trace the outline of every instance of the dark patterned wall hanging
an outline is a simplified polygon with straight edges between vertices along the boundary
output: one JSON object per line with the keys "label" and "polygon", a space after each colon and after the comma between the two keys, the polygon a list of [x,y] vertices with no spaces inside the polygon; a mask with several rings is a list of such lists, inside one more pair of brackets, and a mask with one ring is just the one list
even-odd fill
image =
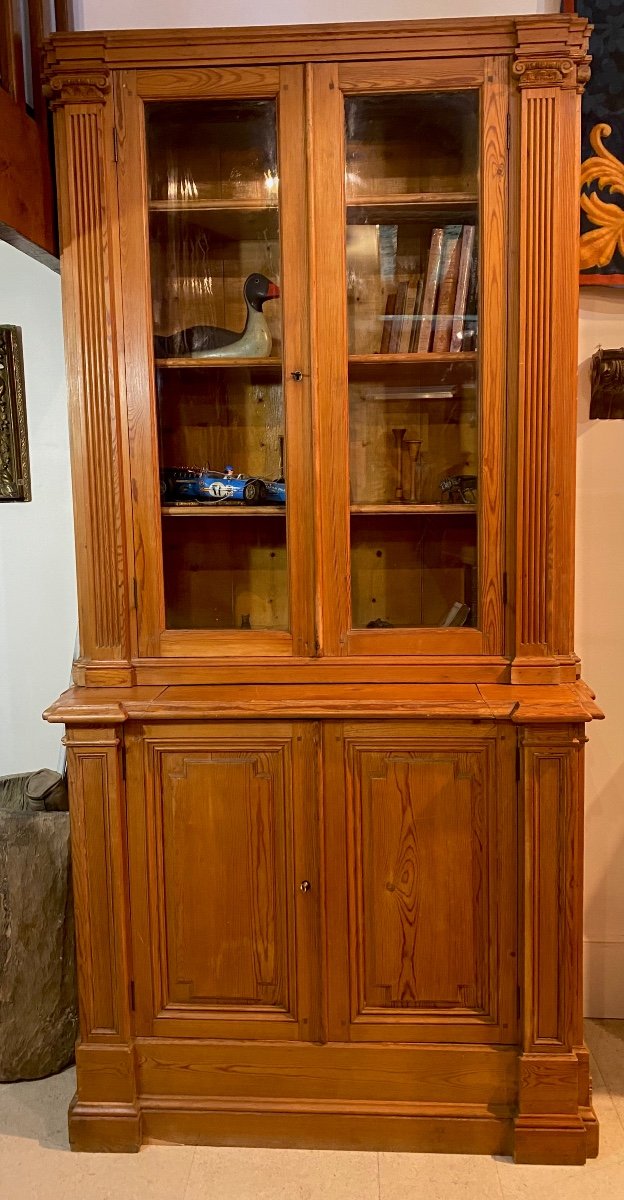
{"label": "dark patterned wall hanging", "polygon": [[624,286],[624,0],[564,0],[563,10],[587,17],[595,27],[589,44],[592,56],[591,77],[582,98],[581,239],[580,284]]}
{"label": "dark patterned wall hanging", "polygon": [[29,501],[31,497],[27,425],[26,420],[21,332],[18,326],[0,326],[0,501]]}

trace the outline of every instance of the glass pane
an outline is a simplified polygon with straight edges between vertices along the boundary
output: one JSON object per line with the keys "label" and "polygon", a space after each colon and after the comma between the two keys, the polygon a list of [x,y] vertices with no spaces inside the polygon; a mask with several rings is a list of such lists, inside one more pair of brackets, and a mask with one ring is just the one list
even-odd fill
{"label": "glass pane", "polygon": [[284,630],[289,625],[286,538],[286,491],[281,346],[280,256],[275,104],[270,101],[225,100],[147,104],[151,277],[160,463],[166,624],[171,628],[207,629]]}
{"label": "glass pane", "polygon": [[349,384],[352,612],[353,628],[477,625],[478,570],[477,551],[478,497],[478,94],[471,92],[356,97],[346,98],[346,223]]}

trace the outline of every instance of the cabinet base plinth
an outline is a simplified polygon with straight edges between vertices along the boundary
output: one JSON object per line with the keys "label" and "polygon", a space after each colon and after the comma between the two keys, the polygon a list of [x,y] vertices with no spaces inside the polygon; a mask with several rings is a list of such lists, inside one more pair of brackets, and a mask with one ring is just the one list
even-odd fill
{"label": "cabinet base plinth", "polygon": [[311,1112],[211,1111],[206,1109],[173,1107],[146,1108],[140,1113],[125,1113],[106,1105],[82,1105],[74,1100],[69,1113],[70,1144],[73,1151],[104,1152],[136,1152],[145,1143],[316,1149],[493,1154],[510,1155],[513,1147],[513,1123],[511,1119],[491,1117],[408,1116]]}
{"label": "cabinet base plinth", "polygon": [[595,1157],[598,1152],[598,1123],[592,1109],[584,1111],[584,1115],[574,1116],[548,1114],[547,1116],[520,1116],[515,1119],[514,1156],[515,1163],[537,1165],[583,1165],[588,1157]]}
{"label": "cabinet base plinth", "polygon": [[69,1107],[68,1120],[69,1139],[72,1152],[95,1152],[138,1153],[143,1140],[141,1114],[134,1106],[82,1103],[75,1095]]}

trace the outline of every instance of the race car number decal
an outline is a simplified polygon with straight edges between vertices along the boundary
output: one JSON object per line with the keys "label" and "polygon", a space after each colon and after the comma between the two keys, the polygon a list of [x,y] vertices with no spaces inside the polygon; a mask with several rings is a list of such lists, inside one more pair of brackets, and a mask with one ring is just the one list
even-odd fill
{"label": "race car number decal", "polygon": [[234,490],[232,486],[219,481],[214,481],[206,488],[201,489],[216,499],[224,499],[233,496]]}

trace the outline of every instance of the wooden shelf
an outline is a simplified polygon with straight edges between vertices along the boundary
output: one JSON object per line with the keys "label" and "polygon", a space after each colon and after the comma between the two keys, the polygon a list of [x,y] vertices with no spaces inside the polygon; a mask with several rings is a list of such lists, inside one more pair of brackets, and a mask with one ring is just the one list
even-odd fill
{"label": "wooden shelf", "polygon": [[350,355],[348,361],[350,382],[377,381],[387,386],[398,385],[423,386],[429,384],[438,386],[449,385],[457,386],[463,383],[476,383],[477,352],[451,353],[429,353],[417,354],[390,354]]}
{"label": "wooden shelf", "polygon": [[350,198],[346,202],[348,224],[370,223],[374,224],[395,223],[399,221],[423,221],[438,217],[452,216],[467,221],[474,221],[478,204],[478,195],[474,193],[424,193],[366,196]]}
{"label": "wooden shelf", "polygon": [[390,207],[407,206],[441,206],[452,207],[462,204],[478,204],[478,196],[477,192],[421,192],[417,193],[400,193],[365,195],[354,197],[347,197],[347,207],[363,207],[381,205]]}
{"label": "wooden shelf", "polygon": [[477,512],[477,504],[457,504],[453,503],[425,504],[402,503],[398,502],[387,504],[355,504],[350,506],[351,515],[389,515],[394,516],[401,515],[469,515]]}
{"label": "wooden shelf", "polygon": [[441,353],[429,352],[425,353],[395,354],[349,355],[349,366],[403,366],[442,363],[442,364],[473,363],[477,361],[478,356],[475,351],[453,353],[449,352]]}
{"label": "wooden shelf", "polygon": [[257,212],[265,210],[273,210],[278,207],[277,198],[273,201],[263,198],[243,198],[239,199],[199,199],[186,201],[182,200],[156,200],[150,201],[148,207],[150,212],[177,212],[190,213],[213,212]]}
{"label": "wooden shelf", "polygon": [[212,252],[216,254],[219,244],[234,245],[242,241],[271,242],[277,246],[279,239],[279,211],[277,203],[238,201],[200,201],[178,202],[156,201],[149,204],[150,219],[157,228],[153,231],[166,241],[169,236],[168,225],[171,218],[174,222],[173,236],[185,236],[188,229],[205,231],[210,237]]}
{"label": "wooden shelf", "polygon": [[155,366],[160,369],[178,369],[182,368],[205,369],[231,369],[252,368],[256,370],[276,371],[281,369],[281,360],[277,358],[252,358],[248,357],[232,358],[215,358],[205,359],[183,356],[170,358],[155,358]]}
{"label": "wooden shelf", "polygon": [[205,504],[200,503],[196,504],[181,504],[161,505],[161,513],[166,516],[187,517],[262,517],[285,516],[285,505],[247,505]]}

